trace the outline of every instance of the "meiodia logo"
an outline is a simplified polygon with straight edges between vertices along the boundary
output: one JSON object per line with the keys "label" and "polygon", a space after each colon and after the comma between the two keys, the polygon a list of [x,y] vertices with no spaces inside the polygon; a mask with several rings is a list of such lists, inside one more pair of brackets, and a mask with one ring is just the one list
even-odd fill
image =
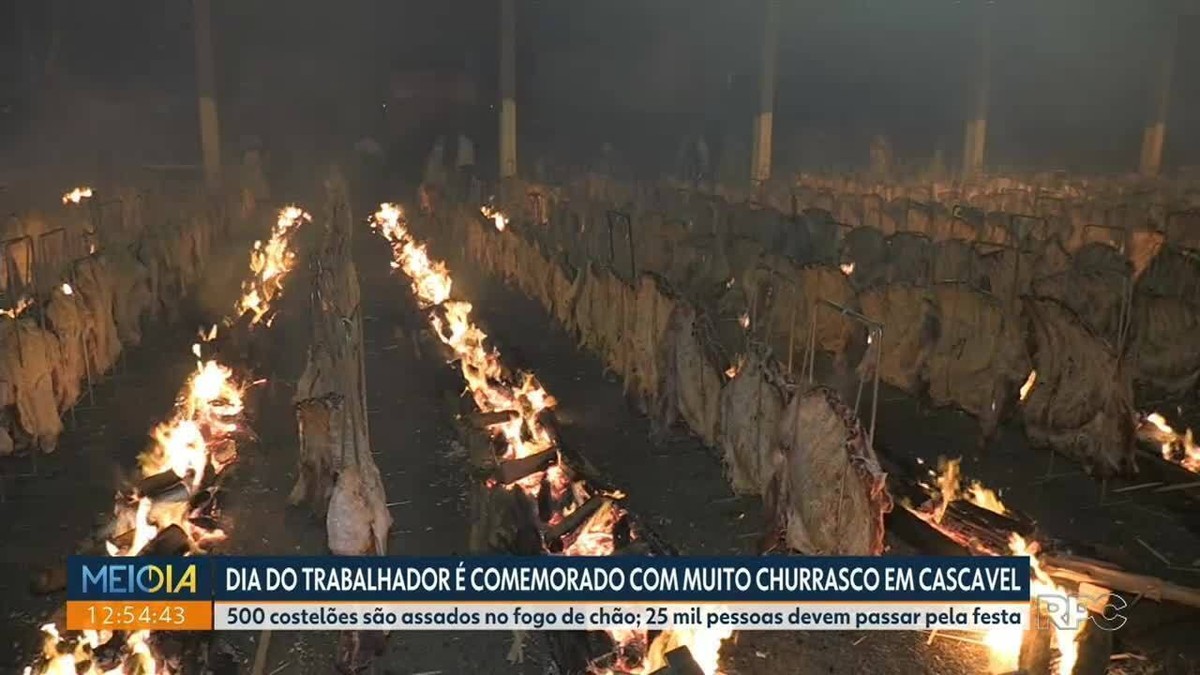
{"label": "meiodia logo", "polygon": [[140,562],[130,558],[128,561],[98,562],[85,563],[82,567],[82,593],[98,593],[108,595],[131,595],[136,593],[170,595],[196,595],[198,590],[198,573],[196,563],[169,563],[165,564]]}

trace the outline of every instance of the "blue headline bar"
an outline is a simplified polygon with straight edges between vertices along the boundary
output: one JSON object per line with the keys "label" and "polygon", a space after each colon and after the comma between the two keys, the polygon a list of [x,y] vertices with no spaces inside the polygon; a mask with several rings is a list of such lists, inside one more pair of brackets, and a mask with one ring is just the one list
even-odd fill
{"label": "blue headline bar", "polygon": [[1027,601],[1030,597],[1029,557],[823,557],[782,556],[751,558],[673,557],[328,557],[70,558],[68,599],[206,599],[236,601],[286,601],[621,602],[723,602],[880,601],[935,602]]}

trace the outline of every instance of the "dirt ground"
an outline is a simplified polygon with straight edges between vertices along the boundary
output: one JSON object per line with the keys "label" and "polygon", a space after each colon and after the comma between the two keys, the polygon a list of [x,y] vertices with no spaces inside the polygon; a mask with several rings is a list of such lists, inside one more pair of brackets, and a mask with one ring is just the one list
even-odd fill
{"label": "dirt ground", "polygon": [[[651,439],[648,421],[628,404],[619,384],[547,317],[537,304],[494,282],[477,277],[470,266],[450,258],[456,296],[473,302],[476,316],[512,365],[532,368],[559,401],[558,417],[564,442],[628,494],[628,505],[684,554],[752,554],[762,527],[758,500],[732,496],[716,453],[682,433],[660,442]],[[62,597],[34,598],[26,590],[30,570],[63,557],[108,514],[121,471],[130,471],[151,427],[169,411],[172,399],[193,363],[188,352],[193,328],[151,331],[146,344],[128,354],[121,370],[96,388],[95,405],[78,411],[55,455],[41,458],[34,477],[28,459],[2,463],[4,500],[0,505],[0,612],[0,671],[10,672],[37,642],[37,624],[61,605]],[[455,440],[450,397],[463,388],[457,372],[442,362],[404,283],[389,274],[386,248],[363,228],[356,241],[365,308],[369,425],[394,522],[388,550],[404,555],[449,555],[465,552],[468,532],[464,452]],[[1200,550],[1191,534],[1170,516],[1136,503],[1100,502],[1100,487],[1062,459],[1047,473],[1046,460],[1023,445],[1019,430],[1012,429],[986,454],[975,450],[973,422],[950,411],[923,416],[892,391],[880,412],[879,435],[902,452],[934,461],[938,454],[963,455],[965,473],[1003,490],[1005,498],[1033,515],[1052,532],[1069,532],[1140,560],[1138,537],[1170,559],[1189,563],[1188,552]],[[260,441],[242,450],[226,512],[231,528],[227,553],[318,554],[325,552],[323,524],[306,511],[285,504],[295,476],[296,442],[290,399],[306,347],[307,278],[302,268],[290,279],[281,315],[271,329],[272,361],[268,384],[255,393],[252,423]],[[986,654],[980,645],[918,632],[740,633],[723,650],[723,669],[729,674],[924,673],[952,675],[985,672]],[[509,664],[510,633],[411,633],[391,635],[376,672],[409,675],[553,672],[541,639],[528,640],[524,663]],[[1161,639],[1136,641],[1149,660],[1115,660],[1111,673],[1200,673],[1188,649],[1196,649],[1195,624],[1175,622],[1148,632]],[[332,673],[333,634],[279,633],[271,636],[267,674]],[[261,635],[228,632],[215,638],[247,671]],[[892,541],[891,555],[908,552],[903,542]],[[444,256],[458,247],[438,247],[434,252]]]}
{"label": "dirt ground", "polygon": [[115,372],[98,382],[93,391],[94,403],[86,396],[74,413],[66,416],[66,430],[55,453],[34,458],[6,458],[0,465],[0,484],[3,498],[0,508],[0,590],[0,672],[15,672],[30,648],[40,643],[37,627],[62,606],[62,597],[35,597],[27,590],[34,571],[57,563],[74,553],[78,543],[90,538],[112,513],[113,496],[130,470],[136,470],[136,456],[145,447],[152,424],[169,413],[179,387],[195,364],[189,350],[194,331],[156,329],[148,331],[143,345],[124,354]]}
{"label": "dirt ground", "polygon": [[[512,364],[532,368],[558,400],[563,440],[629,494],[629,504],[684,554],[751,554],[760,529],[758,501],[731,495],[717,454],[682,433],[662,443],[651,442],[648,421],[629,407],[615,378],[605,373],[600,361],[582,353],[536,302],[476,274],[472,265],[453,260],[459,247],[445,244],[435,251],[450,258],[457,293],[474,302],[476,315]],[[977,422],[954,410],[919,410],[912,399],[885,387],[881,393],[877,437],[888,443],[890,451],[935,465],[939,455],[963,458],[964,474],[998,490],[1009,505],[1029,513],[1051,534],[1069,543],[1088,542],[1072,549],[1118,562],[1131,569],[1195,586],[1200,576],[1190,570],[1200,553],[1200,539],[1185,526],[1185,518],[1152,502],[1115,496],[1124,483],[1103,484],[1083,474],[1074,464],[1030,447],[1018,426],[1009,425],[994,445],[979,449]],[[876,672],[982,673],[986,650],[970,642],[912,633],[743,633],[727,655],[726,669],[740,673]],[[1112,672],[1200,673],[1200,649],[1187,636],[1200,627],[1196,612],[1164,611],[1147,600],[1123,632],[1117,647],[1135,652],[1145,660],[1124,654],[1112,664]],[[912,552],[904,542],[891,538],[889,555]],[[797,664],[794,670],[779,670],[779,663]],[[780,654],[783,658],[764,658],[758,654]]]}
{"label": "dirt ground", "polygon": [[[19,672],[40,643],[38,627],[62,607],[63,596],[34,597],[27,588],[33,571],[63,559],[107,522],[114,494],[132,470],[153,426],[169,414],[175,395],[195,364],[189,349],[196,335],[193,321],[172,328],[152,327],[143,346],[130,350],[119,370],[96,387],[94,404],[78,409],[55,454],[37,458],[36,470],[28,457],[1,462],[0,555],[0,672]],[[438,359],[418,355],[407,332],[397,339],[397,327],[422,321],[407,290],[389,276],[385,249],[376,247],[360,260],[367,311],[365,326],[370,375],[368,381],[369,420],[395,523],[389,544],[391,553],[411,555],[451,555],[465,552],[467,536],[464,471],[443,392],[461,389],[456,373]],[[269,339],[273,351],[266,384],[254,389],[248,400],[249,421],[260,439],[242,448],[230,480],[224,520],[230,540],[215,551],[234,554],[325,554],[324,525],[305,509],[288,507],[286,500],[294,481],[297,450],[291,398],[307,344],[307,279],[302,265],[291,279]],[[505,659],[512,639],[509,633],[414,632],[392,635],[376,673],[442,674],[499,672],[525,673],[544,672],[534,649],[524,665],[510,666]],[[323,633],[276,633],[270,637],[266,672],[279,675],[333,673],[334,634]],[[214,635],[214,650],[230,655],[238,663],[237,672],[248,672],[262,635],[228,632]]]}

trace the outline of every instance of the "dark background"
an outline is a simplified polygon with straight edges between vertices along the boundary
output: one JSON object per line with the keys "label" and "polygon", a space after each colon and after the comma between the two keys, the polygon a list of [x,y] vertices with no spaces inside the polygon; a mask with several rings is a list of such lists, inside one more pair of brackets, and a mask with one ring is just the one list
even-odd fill
{"label": "dark background", "polygon": [[[338,155],[369,134],[409,162],[420,162],[434,135],[458,128],[472,130],[485,169],[494,166],[497,0],[360,0],[338,3],[303,0],[215,0],[213,6],[222,137],[231,151],[251,135],[262,139],[276,162],[305,162]],[[760,2],[724,0],[517,0],[520,160],[531,171],[535,160],[576,165],[588,163],[608,141],[629,169],[649,174],[668,168],[685,133],[705,130],[715,153],[748,154],[762,22]],[[49,165],[61,170],[147,163],[195,163],[198,155],[191,4],[183,0],[9,0],[14,21],[0,22],[0,150],[6,175]],[[961,146],[966,81],[973,51],[974,0],[783,0],[776,140],[776,172],[803,166],[847,168],[866,164],[868,138],[881,131],[891,138],[900,161],[927,160],[940,145],[951,162]],[[989,168],[1065,168],[1082,171],[1127,171],[1136,166],[1155,49],[1172,19],[1164,2],[1120,0],[1007,0],[994,4],[996,49],[988,153]],[[1165,160],[1168,168],[1200,164],[1200,135],[1189,114],[1200,102],[1200,89],[1192,75],[1200,64],[1197,21],[1182,26]]]}

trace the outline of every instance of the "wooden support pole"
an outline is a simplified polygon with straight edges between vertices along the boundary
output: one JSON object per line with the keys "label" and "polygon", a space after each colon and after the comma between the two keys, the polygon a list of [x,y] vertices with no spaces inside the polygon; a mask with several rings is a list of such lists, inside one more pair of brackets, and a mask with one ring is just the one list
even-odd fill
{"label": "wooden support pole", "polygon": [[991,67],[991,3],[984,3],[980,10],[978,33],[978,55],[972,81],[968,84],[969,96],[967,110],[963,156],[963,177],[969,179],[977,176],[983,171],[989,106]]}
{"label": "wooden support pole", "polygon": [[212,191],[220,187],[221,179],[220,139],[216,98],[215,73],[212,39],[210,0],[194,0],[194,31],[201,147],[206,183]]}
{"label": "wooden support pole", "polygon": [[1145,178],[1156,178],[1161,171],[1163,150],[1170,99],[1170,93],[1178,31],[1177,19],[1173,19],[1171,27],[1166,27],[1152,80],[1147,123],[1143,132],[1140,163],[1140,173]]}
{"label": "wooden support pole", "polygon": [[779,0],[765,0],[765,14],[764,33],[761,58],[760,95],[758,108],[755,118],[752,151],[751,184],[757,188],[769,180],[771,175],[772,154],[773,113],[776,91],[778,52],[780,7]]}
{"label": "wooden support pole", "polygon": [[515,43],[516,21],[514,0],[500,0],[500,109],[499,132],[499,177],[503,180],[517,175],[516,113],[516,100]]}

